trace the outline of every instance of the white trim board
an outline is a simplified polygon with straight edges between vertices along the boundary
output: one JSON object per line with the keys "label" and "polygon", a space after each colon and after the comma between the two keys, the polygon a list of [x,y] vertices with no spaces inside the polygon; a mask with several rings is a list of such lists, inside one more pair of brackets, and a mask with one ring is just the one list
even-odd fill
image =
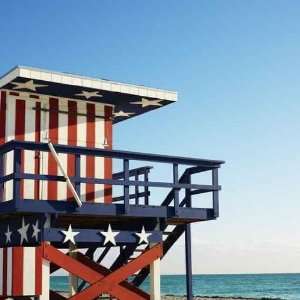
{"label": "white trim board", "polygon": [[78,75],[63,73],[29,67],[21,66],[17,66],[0,78],[0,88],[11,82],[13,80],[18,77],[28,78],[28,79],[45,81],[50,82],[68,85],[79,86],[87,88],[96,89],[114,92],[118,92],[126,94],[135,95],[145,97],[155,98],[172,101],[177,101],[178,96],[177,92],[173,91],[165,90],[130,84],[122,83],[106,80],[94,78],[86,77]]}

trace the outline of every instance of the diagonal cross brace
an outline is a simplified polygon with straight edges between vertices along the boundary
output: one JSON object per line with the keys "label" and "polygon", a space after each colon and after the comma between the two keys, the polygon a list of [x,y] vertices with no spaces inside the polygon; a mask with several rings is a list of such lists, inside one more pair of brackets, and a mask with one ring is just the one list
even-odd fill
{"label": "diagonal cross brace", "polygon": [[[105,277],[87,266],[81,263],[75,259],[61,252],[54,247],[45,243],[43,245],[44,251],[44,255],[43,253],[44,258],[48,260],[58,266],[64,269],[70,273],[82,279],[91,284],[92,284]],[[141,297],[121,286],[117,286],[113,292],[113,296],[119,299],[145,300]],[[94,298],[90,298],[91,300]]]}
{"label": "diagonal cross brace", "polygon": [[[77,253],[76,258],[79,261],[94,270],[100,273],[101,275],[106,276],[112,273],[109,269],[93,261],[86,256],[81,253]],[[137,294],[138,294],[146,300],[150,300],[150,295],[139,288],[130,283],[126,281],[124,281],[120,283],[120,285],[130,290],[131,290]]]}
{"label": "diagonal cross brace", "polygon": [[145,297],[119,284],[140,269],[149,264],[162,255],[162,246],[159,244],[148,250],[137,258],[121,268],[105,277],[86,265],[67,255],[61,252],[51,245],[44,243],[43,246],[43,255],[45,259],[64,269],[74,275],[88,282],[91,286],[80,293],[68,299],[76,299],[93,300],[99,295],[105,292],[121,300],[125,299],[138,300],[145,300]]}
{"label": "diagonal cross brace", "polygon": [[[81,292],[69,298],[69,300],[83,300],[94,299],[103,293],[107,293],[114,296],[115,289],[119,286],[120,283],[139,270],[143,268],[162,256],[163,252],[161,244],[157,244],[127,264],[103,278],[92,284],[92,285]],[[127,298],[123,295],[119,300],[126,300],[132,298]]]}

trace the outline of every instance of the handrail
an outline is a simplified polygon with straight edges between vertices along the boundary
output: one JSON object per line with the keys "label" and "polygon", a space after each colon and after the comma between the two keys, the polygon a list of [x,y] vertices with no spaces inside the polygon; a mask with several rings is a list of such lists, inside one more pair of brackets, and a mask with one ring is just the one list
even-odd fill
{"label": "handrail", "polygon": [[[143,175],[147,172],[151,172],[149,171],[154,167],[150,166],[143,166],[145,167],[141,167],[132,169],[129,170],[129,177],[131,177],[137,175]],[[114,173],[112,176],[113,179],[117,179],[124,178],[124,172],[122,171],[120,172]]]}
{"label": "handrail", "polygon": [[[224,161],[193,158],[155,154],[135,152],[131,151],[113,150],[96,148],[92,148],[77,146],[64,145],[58,144],[54,144],[55,149],[58,153],[86,155],[104,157],[105,157],[134,160],[144,161],[148,161],[162,163],[174,163],[193,166],[214,167],[219,166],[224,163]],[[42,143],[23,141],[16,141],[14,140],[0,146],[0,154],[5,153],[14,149],[30,150],[35,151],[42,151],[49,152],[48,143]]]}
{"label": "handrail", "polygon": [[[41,143],[18,141],[14,140],[0,146],[0,159],[3,159],[3,155],[10,151],[14,151],[13,174],[3,175],[3,167],[0,166],[0,185],[9,180],[13,180],[13,198],[17,206],[20,201],[21,187],[22,180],[53,181],[66,181],[66,177],[70,180],[69,184],[73,186],[78,196],[81,195],[80,188],[82,184],[102,184],[110,186],[123,186],[123,195],[112,198],[113,202],[124,201],[124,214],[130,214],[130,199],[135,199],[135,205],[139,205],[139,199],[144,198],[144,205],[148,207],[150,193],[149,188],[154,187],[171,189],[165,199],[161,204],[162,207],[170,206],[170,202],[174,202],[174,215],[179,217],[181,209],[184,205],[191,208],[191,201],[192,195],[211,192],[213,197],[213,205],[214,215],[218,217],[218,191],[222,189],[218,182],[218,168],[225,162],[218,160],[210,160],[172,156],[144,153],[116,150],[88,148],[84,147],[64,145],[53,145],[54,149],[57,153],[71,154],[75,156],[74,166],[76,171],[74,176],[41,174],[26,173],[21,167],[22,155],[22,151],[51,152],[48,143]],[[109,178],[80,177],[80,157],[85,155],[90,156],[115,158],[123,160],[123,171],[115,173]],[[129,169],[129,165],[131,160],[146,161],[171,164],[173,167],[173,179],[171,182],[153,181],[148,178],[149,172],[152,167],[146,166],[133,169]],[[212,179],[211,184],[197,184],[191,183],[191,176],[194,174],[207,171],[212,172]],[[181,203],[179,190],[185,190],[185,201]],[[179,165],[185,165],[183,174],[179,177]],[[130,186],[134,187],[135,193],[130,195]],[[141,181],[139,175],[143,177]],[[141,192],[138,187],[142,187]]]}

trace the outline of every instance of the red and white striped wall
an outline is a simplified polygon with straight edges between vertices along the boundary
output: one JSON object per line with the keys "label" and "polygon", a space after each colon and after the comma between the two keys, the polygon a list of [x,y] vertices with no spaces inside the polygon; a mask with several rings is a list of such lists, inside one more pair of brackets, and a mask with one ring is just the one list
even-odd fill
{"label": "red and white striped wall", "polygon": [[40,295],[42,288],[42,246],[38,247],[16,247],[0,248],[0,296],[27,296]]}
{"label": "red and white striped wall", "polygon": [[[27,93],[18,93],[4,90],[0,90],[0,145],[12,140],[47,142],[49,138],[54,144],[60,144],[104,148],[104,143],[108,144],[108,148],[112,148],[112,107],[101,104],[43,96],[31,95]],[[10,247],[0,249],[0,296],[35,295],[43,294],[41,299],[48,299],[49,283],[50,279],[49,268],[49,263],[41,258],[40,247]],[[64,182],[24,180],[22,184],[21,198],[25,199],[48,200],[73,200]],[[35,153],[31,151],[24,151],[22,168],[26,173],[60,175],[54,159],[47,153]],[[82,157],[81,165],[82,177],[112,178],[112,160],[107,158]],[[111,203],[112,192],[110,186],[89,184],[82,184],[80,197],[82,201],[101,202]],[[74,175],[74,156],[60,154],[60,160],[70,176]],[[7,182],[0,197],[4,201],[12,200],[12,182]],[[8,153],[5,158],[5,174],[13,173],[13,153]]]}
{"label": "red and white striped wall", "polygon": [[[1,91],[0,118],[2,125],[0,131],[0,144],[13,140],[20,140],[40,142],[47,142],[49,138],[55,144],[74,145],[88,147],[103,148],[106,143],[111,147],[112,139],[112,124],[111,120],[112,108],[106,105],[66,99],[32,95],[25,93],[21,94],[7,91]],[[22,187],[24,199],[61,200],[73,200],[65,182],[25,180]],[[37,173],[53,175],[61,175],[54,159],[50,154],[43,152],[39,154],[32,151],[25,151],[22,168],[28,173]],[[111,178],[112,167],[110,159],[99,157],[81,157],[81,177]],[[95,202],[111,202],[111,191],[110,187],[98,184],[81,184],[81,200]],[[71,177],[74,173],[74,155],[59,154],[60,161]],[[6,174],[12,173],[13,163],[13,153],[8,153],[6,161]],[[12,200],[12,183],[6,183],[4,194],[4,201]]]}

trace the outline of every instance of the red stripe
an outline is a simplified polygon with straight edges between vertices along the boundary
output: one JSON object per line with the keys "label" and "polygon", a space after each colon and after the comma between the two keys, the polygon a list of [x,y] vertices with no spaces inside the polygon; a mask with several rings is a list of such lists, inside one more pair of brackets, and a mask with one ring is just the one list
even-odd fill
{"label": "red stripe", "polygon": [[6,93],[5,91],[1,91],[1,95],[0,112],[0,118],[1,122],[0,131],[0,144],[1,144],[5,143],[6,127]]}
{"label": "red stripe", "polygon": [[15,124],[15,139],[17,140],[24,141],[25,127],[25,102],[26,101],[17,99],[16,102]]}
{"label": "red stripe", "polygon": [[[58,99],[53,98],[49,98],[49,138],[53,144],[58,143]],[[55,181],[48,181],[48,200],[56,200],[57,198],[57,182]],[[57,164],[55,160],[49,152],[48,159],[48,174],[51,175],[57,175]]]}
{"label": "red stripe", "polygon": [[3,248],[3,295],[7,295],[7,248]]}
{"label": "red stripe", "polygon": [[[36,103],[35,118],[35,142],[40,142],[41,140],[41,103],[39,102]],[[35,153],[35,174],[39,174],[40,172],[40,153],[41,152],[37,151]],[[40,193],[40,182],[39,180],[35,180],[34,185],[34,199],[37,200],[39,199]]]}
{"label": "red stripe", "polygon": [[[108,106],[105,106],[105,118],[104,135],[107,141],[108,145],[107,149],[112,149],[112,107]],[[110,158],[104,158],[104,178],[107,179],[111,179],[112,177],[112,159]],[[104,185],[104,202],[107,203],[111,203],[112,201],[112,186],[110,185]]]}
{"label": "red stripe", "polygon": [[[95,104],[92,104],[88,103],[87,106],[87,122],[86,131],[87,129],[86,135],[87,147],[94,148],[95,146]],[[93,156],[87,156],[86,161],[86,176],[94,178],[95,176],[95,157]],[[94,201],[95,199],[95,185],[93,184],[86,184],[86,201]]]}
{"label": "red stripe", "polygon": [[35,248],[35,295],[41,295],[42,291],[42,253],[43,249],[42,246],[40,246]]}
{"label": "red stripe", "polygon": [[[0,118],[1,122],[0,131],[0,145],[5,143],[6,133],[6,93],[5,91],[1,91],[0,97],[1,95],[0,102]],[[0,197],[1,201],[3,200],[4,192],[4,184],[0,184]],[[0,174],[1,176],[4,174]],[[4,172],[4,170],[1,171]],[[3,158],[2,159],[3,161]]]}
{"label": "red stripe", "polygon": [[[26,104],[24,100],[17,99],[16,101],[15,124],[15,140],[24,141],[25,139],[25,118],[26,108]],[[21,172],[25,171],[24,170],[24,151],[22,151],[21,166]],[[21,192],[21,198],[23,197],[24,193],[24,180],[21,180],[21,184],[20,188]]]}
{"label": "red stripe", "polygon": [[[22,295],[23,289],[23,261],[24,251],[23,247],[12,247],[12,276],[13,280],[12,287],[12,295]],[[25,121],[26,105],[24,100],[16,99],[15,126],[15,139],[17,140],[24,141],[25,137]],[[24,172],[24,153],[22,150],[22,156],[21,171]],[[24,191],[24,181],[21,181],[21,198],[23,197]]]}
{"label": "red stripe", "polygon": [[19,93],[15,92],[9,92],[10,95],[15,96],[19,96]]}
{"label": "red stripe", "polygon": [[13,296],[21,296],[23,292],[23,262],[24,258],[23,247],[13,247],[12,250],[12,279],[13,277],[12,284],[12,292]]}
{"label": "red stripe", "polygon": [[[77,144],[77,103],[74,101],[68,101],[68,145],[76,146]],[[75,156],[73,155],[68,155],[67,162],[67,172],[69,176],[74,176],[75,174]],[[69,189],[67,189],[67,197],[68,201],[74,201],[73,196]]]}

